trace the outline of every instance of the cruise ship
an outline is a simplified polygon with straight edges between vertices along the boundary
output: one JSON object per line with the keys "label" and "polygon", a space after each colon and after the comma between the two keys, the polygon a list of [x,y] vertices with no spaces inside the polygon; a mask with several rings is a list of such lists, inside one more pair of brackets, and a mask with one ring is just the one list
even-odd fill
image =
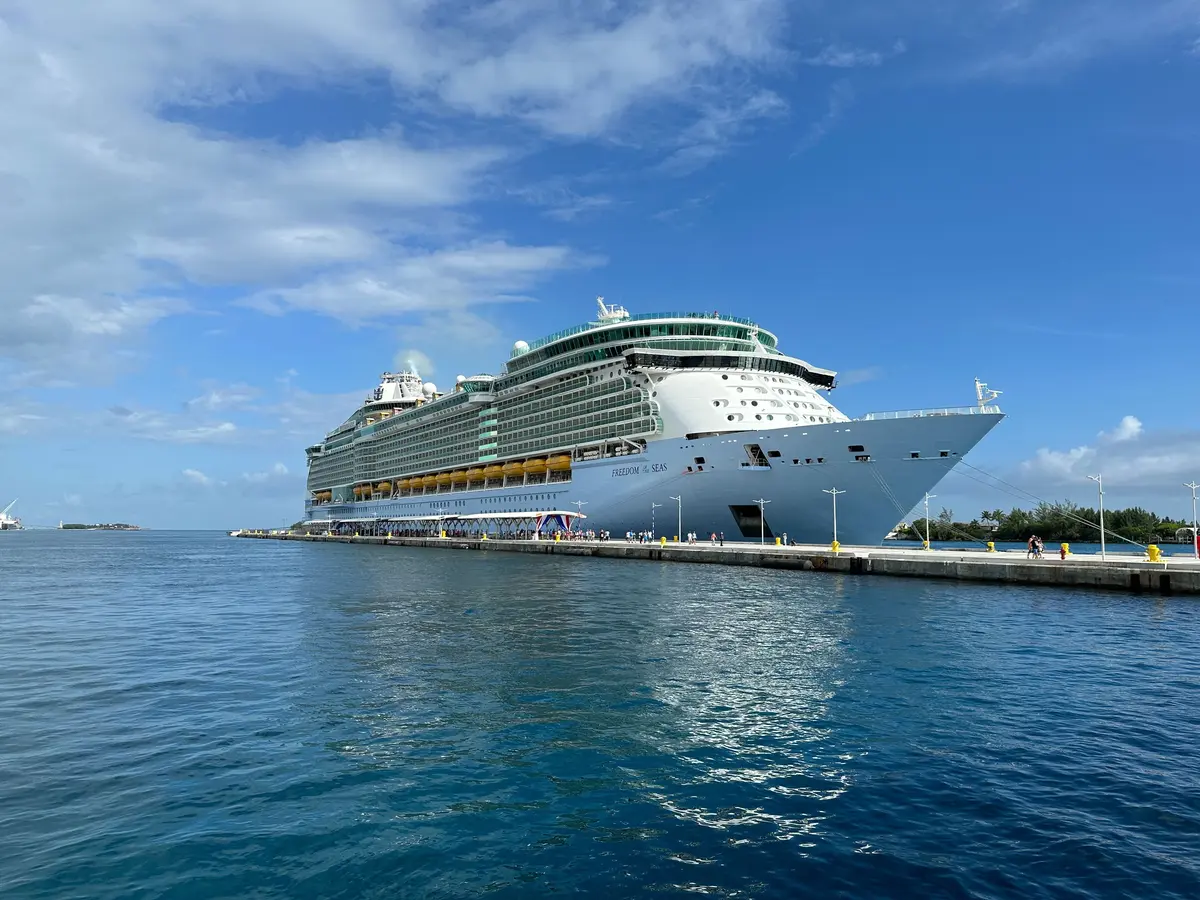
{"label": "cruise ship", "polygon": [[627,532],[723,534],[727,540],[771,541],[784,535],[798,543],[830,543],[835,530],[844,544],[877,545],[1003,417],[994,392],[977,380],[974,406],[847,416],[829,401],[837,374],[781,352],[775,335],[748,319],[710,312],[635,314],[599,299],[596,319],[530,343],[518,340],[500,373],[459,376],[452,390],[443,393],[413,370],[386,374],[351,417],[306,451],[308,468],[305,528],[326,528],[346,523],[401,525],[444,521],[501,522],[522,514],[539,523],[538,514],[570,511],[587,516],[587,527],[622,535]]}

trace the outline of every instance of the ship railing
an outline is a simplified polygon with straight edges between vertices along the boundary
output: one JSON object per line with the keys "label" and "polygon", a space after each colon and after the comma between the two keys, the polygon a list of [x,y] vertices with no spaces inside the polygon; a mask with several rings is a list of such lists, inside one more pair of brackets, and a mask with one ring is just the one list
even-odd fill
{"label": "ship railing", "polygon": [[[666,312],[637,314],[621,320],[620,323],[664,319],[702,319],[740,324],[752,327],[760,327],[753,321],[744,317],[692,311],[690,312]],[[530,350],[534,350],[567,337],[601,327],[599,323],[587,323],[562,330],[546,337],[530,342]],[[606,325],[617,323],[602,323]]]}
{"label": "ship railing", "polygon": [[868,413],[854,421],[870,421],[945,416],[972,415],[990,415],[1001,414],[1000,407],[992,405],[975,406],[923,409]]}

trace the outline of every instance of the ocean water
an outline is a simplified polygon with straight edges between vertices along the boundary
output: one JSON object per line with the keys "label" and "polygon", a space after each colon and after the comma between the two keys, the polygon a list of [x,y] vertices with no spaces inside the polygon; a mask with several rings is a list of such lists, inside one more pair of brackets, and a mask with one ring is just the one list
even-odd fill
{"label": "ocean water", "polygon": [[0,898],[415,898],[589,896],[809,898],[1196,898],[1200,892],[1200,606],[1196,600],[635,562],[239,540],[208,533],[31,532],[0,535]]}

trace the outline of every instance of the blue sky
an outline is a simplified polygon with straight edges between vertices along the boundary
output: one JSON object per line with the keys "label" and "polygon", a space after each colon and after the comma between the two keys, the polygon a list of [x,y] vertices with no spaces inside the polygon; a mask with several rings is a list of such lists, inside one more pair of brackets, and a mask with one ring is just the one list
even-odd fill
{"label": "blue sky", "polygon": [[[968,460],[1041,497],[1094,501],[1090,472],[1104,471],[1108,503],[1191,513],[1184,481],[1200,478],[1200,403],[1194,401],[1200,328],[1200,0],[793,0],[498,0],[473,4],[424,0],[136,0],[85,6],[0,0],[0,502],[16,497],[26,523],[118,519],[155,527],[276,526],[300,517],[305,447],[348,413],[382,371],[412,357],[435,382],[501,366],[511,344],[589,319],[598,293],[637,312],[705,308],[752,317],[779,335],[783,350],[843,374],[833,399],[846,413],[971,403],[974,376],[1002,390],[1007,419]],[[937,491],[959,518],[1016,500],[955,473]]]}

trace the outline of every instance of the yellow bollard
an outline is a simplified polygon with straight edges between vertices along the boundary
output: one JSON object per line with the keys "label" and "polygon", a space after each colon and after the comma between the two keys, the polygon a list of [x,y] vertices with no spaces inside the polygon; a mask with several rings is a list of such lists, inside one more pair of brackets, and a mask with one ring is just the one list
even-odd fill
{"label": "yellow bollard", "polygon": [[484,541],[488,540],[488,534],[484,532],[481,536],[481,540]]}
{"label": "yellow bollard", "polygon": [[354,537],[356,538],[360,537],[360,534],[357,532],[355,532]]}
{"label": "yellow bollard", "polygon": [[679,543],[680,539],[678,535],[674,535],[676,536],[673,536],[673,542],[675,543]]}
{"label": "yellow bollard", "polygon": [[660,539],[660,546],[664,548],[665,548],[666,543],[666,539],[664,535]]}
{"label": "yellow bollard", "polygon": [[775,541],[775,545],[777,546],[781,546],[781,538],[776,536]]}
{"label": "yellow bollard", "polygon": [[987,541],[987,552],[992,553],[996,552],[995,549],[995,545],[993,541]]}
{"label": "yellow bollard", "polygon": [[442,539],[446,538],[446,531],[441,529],[439,535]]}
{"label": "yellow bollard", "polygon": [[1060,544],[1060,558],[1064,559],[1071,554],[1069,543],[1064,542]]}
{"label": "yellow bollard", "polygon": [[831,544],[831,550],[837,555],[840,551],[840,546],[841,546],[839,541],[834,540]]}
{"label": "yellow bollard", "polygon": [[1152,544],[1147,547],[1147,552],[1150,562],[1157,562],[1161,561],[1161,549],[1156,545]]}
{"label": "yellow bollard", "polygon": [[924,550],[930,550],[930,543],[927,541],[922,540],[922,545]]}

